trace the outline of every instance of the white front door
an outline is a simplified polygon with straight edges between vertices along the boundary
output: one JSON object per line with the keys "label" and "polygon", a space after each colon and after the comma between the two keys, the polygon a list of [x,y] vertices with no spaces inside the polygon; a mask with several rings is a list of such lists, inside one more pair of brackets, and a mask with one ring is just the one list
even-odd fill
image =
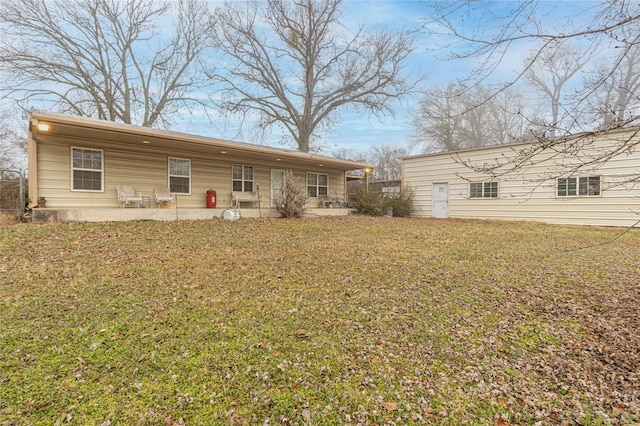
{"label": "white front door", "polygon": [[432,213],[433,217],[438,218],[449,218],[449,192],[448,183],[434,183],[432,189]]}
{"label": "white front door", "polygon": [[285,179],[285,171],[280,169],[271,169],[270,180],[270,206],[275,207],[274,201],[282,197],[283,195]]}

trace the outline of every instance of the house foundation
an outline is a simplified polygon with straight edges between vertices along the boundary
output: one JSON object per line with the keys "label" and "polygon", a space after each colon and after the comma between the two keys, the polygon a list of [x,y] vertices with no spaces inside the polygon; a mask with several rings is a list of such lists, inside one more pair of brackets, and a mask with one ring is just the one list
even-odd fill
{"label": "house foundation", "polygon": [[[36,223],[57,222],[99,222],[144,220],[165,221],[190,220],[222,220],[222,216],[225,209],[221,208],[212,209],[152,208],[125,208],[100,209],[94,208],[74,209],[34,208],[31,213],[32,222]],[[342,216],[351,214],[352,210],[347,208],[337,208],[325,209],[320,208],[316,209],[307,209],[304,217],[331,216]],[[276,209],[251,209],[240,209],[240,218],[255,218],[264,217],[276,218],[281,217]]]}

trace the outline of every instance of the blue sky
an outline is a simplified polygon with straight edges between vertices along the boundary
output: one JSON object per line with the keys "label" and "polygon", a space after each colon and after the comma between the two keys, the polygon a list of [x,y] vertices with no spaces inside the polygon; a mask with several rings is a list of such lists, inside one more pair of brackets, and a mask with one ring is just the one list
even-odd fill
{"label": "blue sky", "polygon": [[[340,123],[321,140],[321,153],[327,155],[341,149],[347,149],[357,153],[365,153],[374,145],[390,144],[405,147],[408,141],[411,130],[411,119],[416,110],[421,97],[417,95],[406,99],[401,103],[393,103],[395,117],[387,116],[380,121],[366,112],[354,113],[346,111],[342,114]],[[405,28],[417,28],[429,14],[429,2],[425,0],[397,1],[385,0],[344,0],[343,22],[356,24],[363,23],[368,29]],[[455,61],[447,60],[447,51],[433,52],[434,39],[424,34],[417,34],[417,46],[410,59],[412,69],[417,73],[427,73],[424,89],[432,85],[445,85],[467,76],[475,64],[471,61]],[[251,143],[259,143],[251,138],[250,130],[238,135],[238,123],[230,122],[225,125],[221,122],[212,124],[205,122],[181,122],[177,119],[172,130],[220,138],[233,139]],[[502,81],[510,79],[528,52],[526,46],[522,45],[511,51],[494,77]],[[560,2],[560,7],[551,10],[544,20],[545,24],[562,28],[568,25],[563,18],[567,10],[580,9],[595,2],[569,1]],[[263,142],[269,145],[279,146],[280,135],[274,135]],[[506,7],[513,3],[499,0],[492,3],[492,7],[500,9],[502,4]],[[541,1],[542,7],[548,9],[559,3],[548,1]],[[212,7],[222,2],[217,0],[209,0]],[[470,20],[469,27],[473,27],[479,21]],[[486,2],[477,2],[482,6]]]}
{"label": "blue sky", "polygon": [[[366,112],[354,113],[345,110],[341,115],[340,123],[321,140],[321,154],[328,155],[339,149],[348,149],[358,153],[363,153],[369,150],[371,146],[384,144],[405,145],[410,129],[411,114],[420,97],[416,96],[401,103],[394,103],[395,118],[388,115],[384,117],[382,121]],[[362,23],[370,29],[399,28],[415,28],[419,26],[421,18],[426,14],[426,8],[423,1],[393,1],[383,0],[375,1],[345,0],[343,14],[344,22]],[[231,121],[224,130],[220,125],[215,129],[204,123],[184,123],[179,130],[189,133],[203,134],[207,136],[237,139],[237,130]],[[411,58],[413,68],[418,72],[422,69],[433,68],[434,56],[419,45]],[[280,135],[274,135],[263,142],[269,145],[279,146]],[[245,132],[240,136],[246,142],[252,142],[250,132]]]}
{"label": "blue sky", "polygon": [[[388,144],[406,147],[410,136],[412,117],[417,109],[421,96],[407,97],[402,103],[393,103],[394,117],[387,115],[380,120],[366,112],[355,113],[347,112],[342,113],[340,122],[331,133],[324,136],[321,141],[321,153],[327,155],[341,149],[347,149],[357,153],[365,153],[374,145]],[[423,0],[401,1],[379,0],[370,1],[358,0],[345,0],[343,11],[344,22],[353,23],[364,23],[368,29],[403,28],[417,28],[429,14],[429,2]],[[410,59],[412,69],[417,73],[424,73],[428,76],[423,85],[424,90],[433,85],[445,85],[466,77],[476,64],[471,61],[447,60],[448,51],[433,52],[434,39],[420,32],[417,36],[417,46]],[[226,130],[219,126],[214,128],[204,123],[184,124],[180,131],[230,139],[241,139],[246,142],[252,142],[250,132],[245,132],[239,136],[233,122],[229,122]],[[493,76],[494,81],[506,81],[513,78],[517,69],[529,51],[523,46],[511,50],[501,66]],[[585,1],[565,1],[560,4],[560,9],[584,5]],[[545,22],[549,23],[563,14],[561,10],[555,9],[545,18]],[[269,145],[279,146],[280,135],[274,135],[263,142]],[[499,0],[491,5],[499,10],[502,3],[508,8],[511,3]],[[551,7],[557,3],[542,1],[542,7]],[[472,22],[468,27],[473,27],[478,22]]]}
{"label": "blue sky", "polygon": [[[376,118],[349,116],[335,131],[329,140],[329,144],[341,148],[346,147],[358,152],[366,152],[371,145],[386,144],[406,146],[411,132],[411,120],[418,107],[420,97],[406,98],[404,105],[396,105],[396,118],[389,117],[381,124]],[[398,26],[408,28],[417,27],[429,17],[429,1],[364,1],[352,0],[345,2],[345,16],[352,15],[362,19],[371,27]],[[411,66],[417,70],[426,71],[427,77],[424,83],[425,88],[434,85],[444,85],[465,79],[478,64],[473,60],[452,60],[448,57],[451,51],[433,49],[439,41],[433,37],[422,33],[417,35],[417,47],[411,58]],[[592,1],[572,0],[553,1],[543,0],[536,5],[537,16],[542,26],[539,30],[551,33],[571,32],[585,23],[579,14],[599,5],[599,2]],[[538,40],[526,40],[513,44],[508,50],[497,68],[484,83],[501,84],[515,80],[522,69],[525,58],[538,48]],[[489,32],[494,31],[492,18],[490,13],[482,18],[478,17],[465,19],[465,30],[470,32],[479,27],[485,26]],[[490,1],[491,12],[497,15],[513,8],[518,2],[502,0]],[[526,92],[533,102],[539,99],[537,93]],[[475,3],[480,9],[490,2],[479,1]],[[569,18],[579,16],[574,22]]]}

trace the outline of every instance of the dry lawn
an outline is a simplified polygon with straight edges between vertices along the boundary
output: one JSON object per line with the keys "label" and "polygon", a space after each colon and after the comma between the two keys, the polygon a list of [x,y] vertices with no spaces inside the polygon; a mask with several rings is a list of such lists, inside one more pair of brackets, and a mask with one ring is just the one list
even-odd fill
{"label": "dry lawn", "polygon": [[338,219],[209,221],[168,223],[148,222],[84,224],[17,224],[0,228],[0,425],[97,424],[271,424],[325,425],[330,424],[467,424],[490,425],[523,424],[639,424],[640,416],[640,232],[634,229],[605,245],[623,230],[502,222],[352,217]]}

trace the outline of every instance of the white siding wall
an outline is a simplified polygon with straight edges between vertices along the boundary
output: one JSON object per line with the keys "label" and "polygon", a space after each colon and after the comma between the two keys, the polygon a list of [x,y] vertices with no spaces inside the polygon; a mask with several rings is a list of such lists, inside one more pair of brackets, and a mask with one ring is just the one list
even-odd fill
{"label": "white siding wall", "polygon": [[[206,191],[210,189],[216,190],[218,207],[226,207],[230,206],[232,179],[231,164],[249,165],[254,167],[254,183],[259,185],[263,208],[269,208],[270,186],[270,168],[291,170],[306,184],[306,171],[329,174],[329,194],[344,194],[344,172],[331,169],[325,166],[314,169],[305,169],[285,161],[274,164],[247,158],[186,153],[182,151],[161,150],[150,148],[111,144],[106,148],[100,142],[62,140],[51,137],[41,137],[38,147],[38,196],[46,198],[47,208],[110,208],[119,207],[116,194],[116,185],[121,184],[133,185],[136,191],[153,198],[153,190],[155,186],[168,186],[168,157],[191,159],[191,195],[178,195],[177,204],[183,208],[206,208]],[[104,192],[93,192],[71,191],[70,146],[82,148],[103,149],[104,185]],[[315,200],[310,200],[310,207],[314,207]]]}
{"label": "white siding wall", "polygon": [[[458,218],[503,219],[512,220],[532,220],[550,223],[616,226],[630,226],[640,219],[640,184],[615,185],[631,177],[640,175],[640,152],[636,151],[619,155],[596,169],[579,172],[574,176],[601,176],[601,196],[565,197],[556,197],[556,181],[553,177],[557,176],[558,170],[564,170],[575,162],[584,160],[584,155],[577,157],[551,158],[549,153],[544,154],[546,158],[538,156],[537,159],[542,161],[521,171],[493,179],[488,175],[481,175],[461,163],[470,162],[476,165],[492,164],[499,160],[504,162],[515,155],[515,151],[523,146],[496,147],[455,153],[437,154],[403,159],[403,185],[410,187],[415,191],[416,216],[432,217],[432,183],[449,183],[449,217]],[[499,198],[469,198],[469,182],[487,182],[492,180],[499,181]],[[609,142],[602,140],[589,147],[594,150],[606,149]]]}

